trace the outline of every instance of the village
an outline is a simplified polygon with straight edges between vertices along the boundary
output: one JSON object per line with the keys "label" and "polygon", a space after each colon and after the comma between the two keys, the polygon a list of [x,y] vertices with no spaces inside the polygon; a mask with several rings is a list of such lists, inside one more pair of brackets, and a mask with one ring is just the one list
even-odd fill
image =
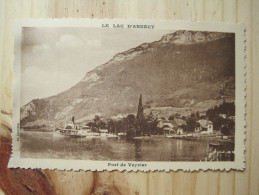
{"label": "village", "polygon": [[167,119],[163,116],[159,116],[159,112],[154,112],[152,111],[147,115],[144,114],[144,109],[142,103],[142,95],[140,95],[139,100],[138,108],[136,116],[134,114],[130,114],[125,117],[106,119],[102,120],[96,115],[93,122],[88,122],[87,126],[90,126],[93,131],[97,131],[105,129],[110,133],[121,135],[125,135],[128,139],[132,138],[139,139],[146,137],[163,136],[168,138],[185,139],[205,139],[209,140],[214,139],[233,140],[235,131],[234,132],[235,124],[235,107],[233,102],[224,102],[220,105],[210,109],[205,113],[201,113],[197,112],[193,113],[189,116],[182,116],[178,113],[172,113]]}
{"label": "village", "polygon": [[136,116],[134,114],[130,114],[125,117],[116,118],[106,120],[101,119],[97,116],[95,116],[94,121],[87,124],[87,126],[91,127],[92,131],[99,132],[105,132],[118,135],[120,137],[124,137],[129,140],[147,140],[159,138],[172,139],[177,139],[189,141],[206,142],[208,145],[208,155],[205,159],[205,161],[225,161],[227,160],[234,161],[234,154],[235,118],[235,107],[234,102],[229,102],[223,101],[222,104],[208,110],[204,113],[195,112],[188,116],[182,116],[178,113],[173,113],[167,118],[159,116],[159,112],[155,112],[151,111],[148,115],[144,114],[144,109],[142,103],[142,94],[139,98],[138,108]]}

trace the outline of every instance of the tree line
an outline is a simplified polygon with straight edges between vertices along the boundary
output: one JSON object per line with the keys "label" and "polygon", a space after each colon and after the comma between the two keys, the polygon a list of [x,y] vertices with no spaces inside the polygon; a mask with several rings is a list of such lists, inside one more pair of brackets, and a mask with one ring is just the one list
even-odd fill
{"label": "tree line", "polygon": [[[155,117],[151,111],[149,115],[144,115],[143,111],[142,102],[142,96],[140,96],[138,111],[136,117],[134,114],[130,114],[125,117],[121,119],[109,119],[105,122],[101,120],[98,116],[95,116],[94,120],[86,125],[91,127],[92,131],[96,131],[97,132],[101,129],[108,129],[109,132],[115,134],[122,133],[126,134],[127,138],[131,138],[136,136],[151,135],[156,135],[163,134],[162,130],[157,127],[160,120],[172,121],[175,119],[182,119],[187,123],[181,126],[185,132],[194,132],[196,127],[200,125],[196,122],[201,119],[209,120],[213,122],[214,129],[219,130],[225,135],[230,135],[228,134],[234,133],[235,124],[235,120],[227,118],[230,116],[235,116],[235,107],[234,103],[223,102],[223,104],[207,110],[206,115],[202,115],[198,112],[192,113],[189,117],[181,116],[177,113],[170,115],[168,119],[163,117],[159,118]],[[224,118],[218,115],[224,114],[228,117]]]}

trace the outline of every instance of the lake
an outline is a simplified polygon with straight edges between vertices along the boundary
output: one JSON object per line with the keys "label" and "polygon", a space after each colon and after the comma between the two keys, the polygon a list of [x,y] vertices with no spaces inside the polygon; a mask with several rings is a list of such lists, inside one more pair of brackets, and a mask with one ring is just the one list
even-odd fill
{"label": "lake", "polygon": [[123,138],[116,139],[98,138],[76,138],[60,136],[54,136],[52,132],[26,131],[22,130],[20,135],[21,151],[21,157],[26,158],[64,159],[80,159],[84,160],[127,161],[197,161],[204,160],[208,153],[208,144],[210,143],[205,142],[170,139],[163,137],[155,137],[145,140],[133,140],[129,141]]}

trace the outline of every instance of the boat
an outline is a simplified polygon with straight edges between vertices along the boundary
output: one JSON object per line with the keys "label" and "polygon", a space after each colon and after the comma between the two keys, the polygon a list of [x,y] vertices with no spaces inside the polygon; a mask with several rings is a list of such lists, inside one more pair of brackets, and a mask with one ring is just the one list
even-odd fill
{"label": "boat", "polygon": [[234,151],[234,142],[222,142],[220,143],[210,143],[209,146],[209,150],[208,155],[205,159],[205,161],[234,161],[235,154]]}
{"label": "boat", "polygon": [[72,124],[67,124],[67,115],[66,118],[65,127],[63,128],[54,128],[54,135],[60,135],[64,136],[80,138],[84,137],[91,138],[118,138],[118,136],[113,134],[108,133],[108,129],[99,129],[99,127],[96,131],[92,131],[92,130],[93,129],[86,125],[85,126],[79,125],[75,123],[75,119],[76,118],[72,117]]}
{"label": "boat", "polygon": [[118,138],[118,136],[110,133],[108,133],[108,129],[99,129],[99,131],[97,132],[93,132],[89,126],[84,126],[83,125],[82,130],[86,131],[85,134],[86,132],[86,137],[89,138]]}
{"label": "boat", "polygon": [[150,136],[135,136],[137,137],[133,137],[133,139],[138,140],[148,140],[152,137]]}
{"label": "boat", "polygon": [[64,127],[66,128],[56,128],[54,133],[57,135],[62,135],[66,136],[79,138],[84,137],[88,136],[87,135],[87,131],[83,129],[78,125],[70,124],[69,124]]}
{"label": "boat", "polygon": [[122,132],[121,132],[117,134],[119,137],[126,137],[126,133]]}

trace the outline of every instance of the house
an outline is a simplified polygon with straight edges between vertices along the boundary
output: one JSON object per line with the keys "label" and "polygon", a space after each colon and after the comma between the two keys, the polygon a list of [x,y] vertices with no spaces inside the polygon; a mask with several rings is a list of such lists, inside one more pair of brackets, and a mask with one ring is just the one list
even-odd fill
{"label": "house", "polygon": [[213,133],[213,123],[211,121],[203,119],[197,121],[197,126],[195,128],[195,132],[208,133]]}
{"label": "house", "polygon": [[183,126],[187,124],[186,123],[184,120],[180,119],[176,119],[172,120],[162,120],[158,123],[157,127],[161,129],[165,133],[163,134],[168,134],[175,133],[175,131],[178,135],[182,135],[183,133]]}
{"label": "house", "polygon": [[157,126],[158,128],[162,129],[163,134],[167,135],[168,134],[174,133],[174,126],[171,121],[164,120],[160,120],[160,121]]}
{"label": "house", "polygon": [[175,118],[174,121],[178,126],[182,126],[186,125],[186,121],[185,121],[181,119]]}
{"label": "house", "polygon": [[182,135],[183,133],[183,128],[182,127],[178,127],[177,130],[177,135]]}
{"label": "house", "polygon": [[185,121],[181,119],[176,118],[175,117],[174,122],[176,125],[175,125],[177,129],[177,135],[182,135],[184,133],[183,128],[186,124],[186,122]]}

